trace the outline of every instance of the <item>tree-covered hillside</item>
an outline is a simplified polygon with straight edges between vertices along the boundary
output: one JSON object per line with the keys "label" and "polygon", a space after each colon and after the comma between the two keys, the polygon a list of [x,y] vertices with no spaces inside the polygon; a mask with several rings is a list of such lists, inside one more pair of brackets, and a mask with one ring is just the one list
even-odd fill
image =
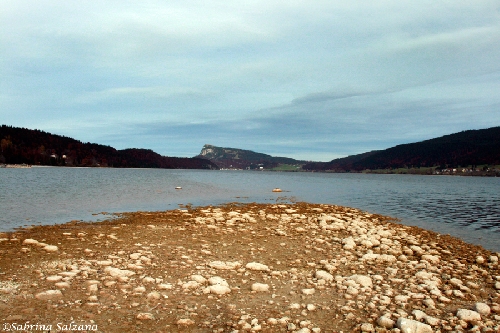
{"label": "tree-covered hillside", "polygon": [[166,157],[146,149],[133,149],[117,150],[113,147],[91,143],[84,143],[71,138],[41,131],[2,125],[0,129],[0,163],[13,164],[45,165],[60,166],[117,167],[158,168],[208,169],[217,169],[216,165],[204,159],[196,158],[188,158]]}
{"label": "tree-covered hillside", "polygon": [[345,158],[333,160],[327,163],[313,163],[304,165],[304,170],[328,170],[340,172],[351,171],[358,171],[380,169],[410,168],[431,167],[451,168],[482,165],[500,165],[500,126],[486,129],[478,130],[469,130],[415,143],[398,145],[389,149],[356,155]]}

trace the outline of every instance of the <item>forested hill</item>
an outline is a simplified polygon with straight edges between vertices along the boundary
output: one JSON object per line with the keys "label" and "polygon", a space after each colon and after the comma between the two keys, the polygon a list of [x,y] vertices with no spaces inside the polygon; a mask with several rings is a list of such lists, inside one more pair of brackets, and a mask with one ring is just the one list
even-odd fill
{"label": "forested hill", "polygon": [[500,126],[479,130],[468,130],[420,142],[400,145],[384,150],[371,152],[339,159],[335,159],[326,163],[312,163],[302,166],[306,170],[319,170],[343,172],[348,171],[356,171],[384,169],[430,167],[452,168],[482,165],[500,165]]}
{"label": "forested hill", "polygon": [[62,166],[113,167],[154,168],[183,169],[219,169],[216,165],[206,159],[194,158],[165,157],[146,149],[133,149],[117,150],[113,147],[91,143],[83,143],[74,139],[41,131],[2,125],[0,129],[0,163],[13,164],[45,165]]}
{"label": "forested hill", "polygon": [[265,169],[269,169],[277,167],[280,165],[295,165],[299,168],[307,162],[285,157],[274,157],[270,155],[242,149],[234,148],[227,148],[214,146],[207,144],[202,147],[201,153],[195,157],[207,159],[216,164],[221,168],[252,169],[257,169],[261,167]]}

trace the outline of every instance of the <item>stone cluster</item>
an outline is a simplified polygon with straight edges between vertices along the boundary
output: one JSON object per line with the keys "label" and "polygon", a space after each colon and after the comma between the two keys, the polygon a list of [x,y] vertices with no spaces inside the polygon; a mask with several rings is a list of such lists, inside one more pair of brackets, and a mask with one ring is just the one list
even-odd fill
{"label": "stone cluster", "polygon": [[102,332],[142,331],[161,332],[436,332],[500,332],[500,278],[499,255],[448,236],[398,224],[388,218],[345,207],[297,203],[232,205],[153,213],[149,212],[127,213],[116,219],[99,223],[71,223],[59,226],[38,227],[0,235],[0,308],[8,321],[38,321],[42,318],[55,322],[68,321],[97,324]]}

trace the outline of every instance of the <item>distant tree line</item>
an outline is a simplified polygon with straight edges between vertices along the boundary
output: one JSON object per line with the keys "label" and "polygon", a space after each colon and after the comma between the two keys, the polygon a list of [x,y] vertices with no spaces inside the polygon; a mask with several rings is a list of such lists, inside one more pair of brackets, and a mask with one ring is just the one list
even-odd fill
{"label": "distant tree line", "polygon": [[199,158],[183,158],[162,156],[149,149],[131,149],[117,150],[112,147],[88,142],[84,143],[74,139],[37,130],[1,125],[0,130],[0,163],[7,164],[20,164],[53,166],[108,167],[125,168],[129,167],[140,168],[201,169],[218,169],[216,165],[207,160]]}
{"label": "distant tree line", "polygon": [[500,126],[486,129],[464,131],[420,142],[400,145],[384,150],[370,152],[338,159],[323,163],[310,163],[303,166],[304,170],[315,170],[345,172],[358,172],[366,170],[408,168],[434,167],[443,168],[454,168],[481,165],[500,165]]}

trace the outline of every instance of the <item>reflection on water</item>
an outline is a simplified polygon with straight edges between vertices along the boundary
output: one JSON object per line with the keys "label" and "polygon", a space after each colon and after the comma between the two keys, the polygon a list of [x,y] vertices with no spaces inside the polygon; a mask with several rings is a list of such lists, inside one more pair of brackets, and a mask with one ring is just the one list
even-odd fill
{"label": "reflection on water", "polygon": [[[500,251],[500,178],[490,178],[435,176],[340,174],[183,170],[133,169],[54,168],[33,168],[29,169],[0,169],[0,229],[9,230],[24,225],[61,223],[76,219],[95,220],[103,217],[91,215],[102,212],[118,212],[144,210],[152,211],[174,209],[186,204],[201,205],[214,205],[233,201],[269,203],[286,198],[299,201],[344,205],[399,218],[406,224],[414,225],[460,237],[471,243],[480,244],[491,250]],[[275,186],[284,189],[282,193],[270,192]],[[183,190],[176,190],[175,186],[181,186]]]}

